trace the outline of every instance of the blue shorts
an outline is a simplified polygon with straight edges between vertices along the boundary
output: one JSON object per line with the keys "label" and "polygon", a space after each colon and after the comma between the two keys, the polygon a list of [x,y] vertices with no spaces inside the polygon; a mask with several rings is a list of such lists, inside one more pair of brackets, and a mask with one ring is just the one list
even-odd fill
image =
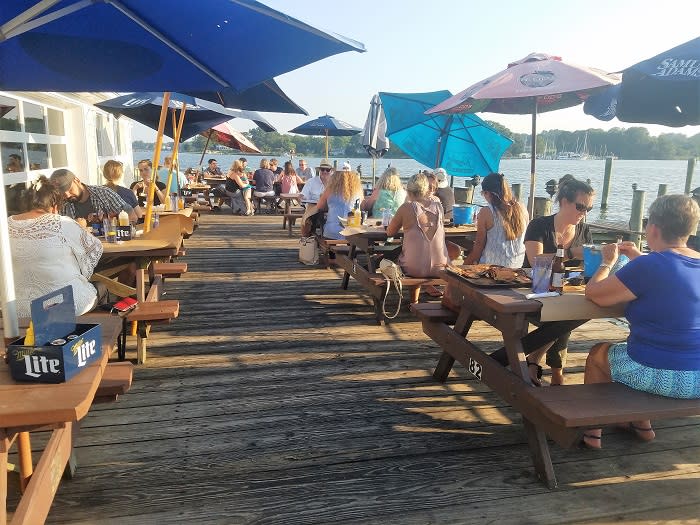
{"label": "blue shorts", "polygon": [[636,362],[627,354],[627,343],[612,344],[608,351],[608,359],[613,382],[622,383],[634,389],[667,397],[682,399],[700,399],[700,370],[688,371],[661,369],[649,367]]}

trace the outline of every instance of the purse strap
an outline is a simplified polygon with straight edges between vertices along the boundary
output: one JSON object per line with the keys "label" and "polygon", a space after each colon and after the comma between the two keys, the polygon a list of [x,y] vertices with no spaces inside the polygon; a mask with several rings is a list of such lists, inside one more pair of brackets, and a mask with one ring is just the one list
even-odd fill
{"label": "purse strap", "polygon": [[[385,276],[387,288],[382,301],[382,314],[388,319],[393,319],[397,317],[400,311],[402,299],[402,273],[399,266],[392,262],[386,265],[392,270],[385,272],[380,263],[380,270]],[[386,312],[386,301],[391,289],[392,285],[396,290],[398,294],[398,303],[395,312],[391,315]]]}

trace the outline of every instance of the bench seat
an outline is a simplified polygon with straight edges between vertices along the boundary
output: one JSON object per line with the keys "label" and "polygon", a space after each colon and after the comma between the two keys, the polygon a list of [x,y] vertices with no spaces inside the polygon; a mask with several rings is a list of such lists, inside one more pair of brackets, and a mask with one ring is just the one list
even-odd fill
{"label": "bench seat", "polygon": [[337,264],[337,260],[330,257],[331,251],[335,254],[345,255],[349,254],[350,247],[346,240],[340,240],[328,239],[318,236],[317,239],[319,246],[319,259],[321,264],[327,269]]}
{"label": "bench seat", "polygon": [[176,278],[180,277],[182,274],[187,272],[188,267],[187,263],[177,262],[153,262],[153,271],[155,274],[159,274],[163,276],[163,277]]}
{"label": "bench seat", "polygon": [[153,302],[141,302],[132,310],[126,316],[127,321],[146,321],[150,323],[157,322],[167,322],[179,316],[179,300],[163,300]]}
{"label": "bench seat", "polygon": [[94,403],[99,403],[116,401],[119,395],[125,394],[130,388],[132,383],[134,365],[129,362],[124,361],[108,363],[106,367],[97,390],[95,394]]}
{"label": "bench seat", "polygon": [[457,313],[441,305],[441,303],[433,302],[427,303],[419,303],[411,304],[410,309],[420,321],[433,322],[440,322],[452,325],[457,321]]}
{"label": "bench seat", "polygon": [[297,219],[301,219],[303,216],[303,212],[293,212],[284,214],[282,228],[284,229],[286,228],[290,237],[292,236],[292,229],[295,224]]}

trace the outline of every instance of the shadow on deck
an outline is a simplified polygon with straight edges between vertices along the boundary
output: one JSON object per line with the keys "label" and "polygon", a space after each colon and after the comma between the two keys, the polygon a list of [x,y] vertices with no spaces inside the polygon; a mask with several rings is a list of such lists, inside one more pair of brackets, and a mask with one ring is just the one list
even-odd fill
{"label": "shadow on deck", "polygon": [[[409,523],[612,523],[697,518],[700,507],[700,419],[663,422],[652,444],[638,444],[630,435],[610,432],[601,452],[552,449],[561,488],[551,492],[536,480],[518,415],[480,384],[458,370],[444,386],[430,377],[440,352],[408,312],[384,328],[374,324],[371,304],[354,283],[344,292],[337,271],[306,267],[297,263],[297,241],[281,229],[281,217],[236,217],[204,214],[199,230],[186,242],[189,273],[166,283],[167,295],[180,300],[181,316],[170,325],[157,327],[149,340],[149,363],[136,369],[132,390],[115,404],[95,406],[83,423],[78,452],[80,466],[76,480],[62,482],[49,517],[49,523]],[[598,320],[575,332],[569,359],[571,382],[580,381],[585,352],[596,340],[624,337],[623,328]],[[478,336],[498,347],[495,331],[482,325]]]}

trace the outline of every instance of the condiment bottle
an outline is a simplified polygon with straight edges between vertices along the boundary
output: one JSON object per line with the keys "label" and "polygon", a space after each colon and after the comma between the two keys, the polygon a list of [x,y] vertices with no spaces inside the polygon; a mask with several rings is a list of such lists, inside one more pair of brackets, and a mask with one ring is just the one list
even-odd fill
{"label": "condiment bottle", "polygon": [[354,226],[359,228],[362,224],[362,220],[360,208],[360,199],[356,199],[353,211],[354,219]]}
{"label": "condiment bottle", "polygon": [[563,288],[565,275],[564,258],[564,249],[562,244],[558,244],[556,255],[552,263],[551,277],[549,290],[553,292],[563,293]]}
{"label": "condiment bottle", "polygon": [[119,226],[129,226],[129,217],[128,213],[124,210],[121,210],[118,216]]}

